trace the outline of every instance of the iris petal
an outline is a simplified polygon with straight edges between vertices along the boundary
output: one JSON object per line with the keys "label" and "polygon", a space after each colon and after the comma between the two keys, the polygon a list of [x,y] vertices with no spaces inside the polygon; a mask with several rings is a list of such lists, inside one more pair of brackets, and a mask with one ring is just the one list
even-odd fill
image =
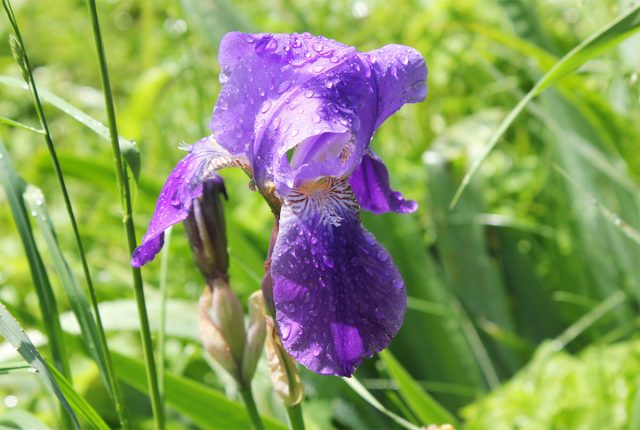
{"label": "iris petal", "polygon": [[[373,133],[376,109],[376,90],[369,62],[353,48],[328,39],[307,34],[246,34],[228,33],[221,42],[219,60],[222,68],[221,79],[223,86],[210,123],[218,142],[233,154],[245,153],[252,162],[256,181],[259,186],[267,181],[274,181],[280,194],[286,195],[291,187],[299,185],[309,178],[349,175],[357,165]],[[341,136],[338,140],[345,143],[338,153],[320,160],[310,157],[295,166],[288,165],[287,152],[300,144],[307,155],[318,152],[309,148],[325,145],[331,136]]]}
{"label": "iris petal", "polygon": [[140,245],[134,250],[131,261],[132,267],[139,267],[151,261],[161,249],[164,243],[164,231],[171,226],[185,220],[191,208],[193,199],[199,197],[202,193],[202,184],[205,180],[218,177],[215,170],[225,167],[238,166],[244,167],[247,162],[240,157],[233,157],[217,145],[211,136],[201,140],[189,147],[189,152],[174,168],[164,185],[157,200],[156,208],[149,225]]}
{"label": "iris petal", "polygon": [[358,202],[362,208],[377,214],[393,211],[399,213],[413,213],[417,208],[417,203],[412,200],[406,200],[400,192],[394,191],[390,188],[389,177],[388,171],[383,161],[375,154],[371,151],[363,157],[361,164],[358,166],[349,180],[354,193],[356,195]]}
{"label": "iris petal", "polygon": [[427,69],[424,59],[420,53],[414,49],[406,46],[391,44],[368,53],[368,59],[377,83],[378,96],[377,107],[377,116],[375,124],[375,130],[391,115],[397,111],[405,104],[423,101],[427,92],[426,80],[427,76]]}
{"label": "iris petal", "polygon": [[390,255],[360,223],[357,203],[348,183],[336,178],[324,178],[292,190],[282,209],[279,234],[273,253],[271,271],[274,283],[273,292],[277,322],[284,347],[295,359],[317,373],[350,376],[363,359],[385,348],[401,327],[406,307],[406,295],[403,281]]}

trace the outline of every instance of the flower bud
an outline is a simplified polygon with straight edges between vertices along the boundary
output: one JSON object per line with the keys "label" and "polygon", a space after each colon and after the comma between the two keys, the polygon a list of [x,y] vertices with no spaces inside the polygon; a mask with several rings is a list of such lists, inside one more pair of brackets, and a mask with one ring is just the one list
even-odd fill
{"label": "flower bud", "polygon": [[219,175],[202,183],[203,191],[202,196],[193,200],[193,204],[188,217],[185,221],[185,226],[194,258],[200,270],[208,281],[217,278],[228,279],[229,260],[228,256],[226,230],[222,197],[227,197],[223,179]]}
{"label": "flower bud", "polygon": [[240,385],[244,387],[244,380],[242,374],[241,366],[244,349],[245,334],[242,307],[238,299],[225,282],[219,278],[206,288],[199,301],[201,339],[206,350]]}
{"label": "flower bud", "polygon": [[270,368],[272,381],[275,391],[282,400],[286,407],[297,405],[302,401],[304,394],[303,385],[294,360],[288,354],[285,350],[275,328],[274,320],[270,317],[266,317],[266,348],[268,364]]}
{"label": "flower bud", "polygon": [[249,324],[247,329],[244,352],[242,363],[242,377],[245,382],[251,381],[255,372],[258,362],[264,346],[266,333],[266,319],[263,296],[261,291],[255,291],[249,298]]}

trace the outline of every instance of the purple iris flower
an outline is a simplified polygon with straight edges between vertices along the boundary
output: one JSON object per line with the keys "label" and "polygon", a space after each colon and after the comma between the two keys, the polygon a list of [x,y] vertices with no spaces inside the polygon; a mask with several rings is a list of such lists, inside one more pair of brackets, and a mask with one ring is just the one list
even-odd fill
{"label": "purple iris flower", "polygon": [[390,212],[407,213],[416,211],[417,205],[390,188],[388,171],[383,162],[369,147],[373,132],[391,115],[407,103],[419,102],[425,98],[427,69],[420,53],[406,46],[391,45],[366,53],[328,39],[307,34],[244,34],[228,33],[222,40],[219,53],[221,92],[214,109],[210,127],[213,133],[190,147],[188,155],[178,163],[161,192],[153,218],[141,244],[133,254],[132,265],[138,267],[153,259],[162,246],[164,229],[187,218],[193,199],[202,194],[202,182],[214,176],[221,167],[240,166],[250,174],[259,191],[276,199],[280,204],[279,231],[272,254],[271,271],[276,320],[285,349],[299,362],[317,373],[350,376],[363,359],[385,348],[401,327],[406,307],[406,294],[403,281],[390,255],[362,225],[359,218],[360,208],[376,213]]}

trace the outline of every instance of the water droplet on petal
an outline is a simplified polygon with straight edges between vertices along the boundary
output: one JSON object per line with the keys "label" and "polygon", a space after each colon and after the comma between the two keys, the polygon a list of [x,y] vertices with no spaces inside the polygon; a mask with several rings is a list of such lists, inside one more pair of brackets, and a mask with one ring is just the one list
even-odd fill
{"label": "water droplet on petal", "polygon": [[291,326],[292,325],[283,323],[280,327],[281,336],[282,340],[284,340],[286,341],[289,337],[291,333]]}
{"label": "water droplet on petal", "polygon": [[384,312],[380,307],[376,307],[374,310],[374,316],[379,320],[383,320],[384,318]]}
{"label": "water droplet on petal", "polygon": [[315,65],[312,69],[312,72],[317,73],[321,72],[324,68],[324,66],[320,65],[316,66]]}
{"label": "water droplet on petal", "polygon": [[400,58],[400,62],[404,65],[408,65],[409,61],[409,58],[406,56],[401,56]]}
{"label": "water droplet on petal", "polygon": [[304,92],[304,96],[308,98],[309,98],[313,97],[314,93],[312,90],[307,90]]}
{"label": "water droplet on petal", "polygon": [[312,245],[316,245],[318,243],[318,239],[316,237],[312,237],[310,241]]}
{"label": "water droplet on petal", "polygon": [[278,118],[276,117],[272,122],[274,130],[277,130],[279,128],[280,124],[280,118]]}
{"label": "water droplet on petal", "polygon": [[313,50],[317,52],[321,52],[323,48],[323,44],[320,42],[314,42],[312,45]]}
{"label": "water droplet on petal", "polygon": [[320,355],[322,349],[320,345],[317,343],[313,343],[311,346],[310,350],[312,354],[312,355],[316,357]]}
{"label": "water droplet on petal", "polygon": [[327,267],[332,268],[334,267],[334,263],[333,258],[328,255],[324,255],[326,256],[323,256],[323,262]]}
{"label": "water droplet on petal", "polygon": [[392,286],[397,289],[401,289],[404,285],[404,283],[402,279],[398,278],[394,280]]}
{"label": "water droplet on petal", "polygon": [[296,129],[293,129],[290,134],[292,138],[293,137],[294,137],[298,135],[299,133],[300,132]]}
{"label": "water droplet on petal", "polygon": [[272,105],[271,101],[268,100],[263,103],[263,104],[260,111],[262,112],[260,113],[264,113],[268,112]]}
{"label": "water droplet on petal", "polygon": [[239,128],[235,131],[234,136],[238,139],[242,138],[244,133],[242,129]]}
{"label": "water droplet on petal", "polygon": [[377,257],[381,262],[385,262],[388,258],[388,254],[385,251],[381,250],[377,253]]}
{"label": "water droplet on petal", "polygon": [[284,93],[285,91],[291,87],[292,82],[287,80],[279,84],[277,91],[280,94]]}
{"label": "water droplet on petal", "polygon": [[352,123],[352,127],[354,131],[359,131],[361,127],[361,123],[358,117],[354,117]]}
{"label": "water droplet on petal", "polygon": [[251,44],[255,42],[255,41],[254,37],[250,35],[246,35],[244,39],[245,39],[246,42]]}
{"label": "water droplet on petal", "polygon": [[329,89],[333,88],[334,84],[333,81],[329,80],[326,80],[324,83],[325,88]]}
{"label": "water droplet on petal", "polygon": [[221,110],[225,110],[229,107],[228,106],[227,102],[223,99],[218,99],[217,105],[216,107]]}
{"label": "water droplet on petal", "polygon": [[320,123],[321,121],[321,119],[319,115],[315,114],[312,117],[312,121],[315,123]]}
{"label": "water droplet on petal", "polygon": [[339,57],[334,55],[334,56],[331,57],[330,60],[331,63],[337,63],[341,60],[340,59]]}

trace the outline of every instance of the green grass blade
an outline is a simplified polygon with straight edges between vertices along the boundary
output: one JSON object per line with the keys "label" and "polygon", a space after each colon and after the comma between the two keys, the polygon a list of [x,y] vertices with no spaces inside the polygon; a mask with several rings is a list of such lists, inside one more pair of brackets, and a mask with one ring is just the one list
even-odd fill
{"label": "green grass blade", "polygon": [[388,350],[384,350],[378,354],[386,366],[388,372],[398,385],[399,390],[402,397],[413,412],[421,421],[425,425],[438,424],[457,424],[457,419],[424,390],[402,366]]}
{"label": "green grass blade", "polygon": [[409,430],[419,430],[418,427],[384,407],[354,376],[350,378],[342,378],[352,390],[373,407],[389,417],[400,426]]}
{"label": "green grass blade", "polygon": [[[41,100],[55,107],[94,132],[99,136],[106,140],[110,140],[109,129],[102,123],[55,94],[43,88],[39,88],[38,91]],[[119,143],[123,157],[133,174],[135,179],[138,179],[140,171],[140,156],[136,143],[119,135]],[[23,81],[10,76],[0,75],[0,84],[19,89],[30,91],[28,84]],[[27,127],[31,131],[41,134],[45,132],[21,124],[23,128]],[[9,124],[12,125],[19,126],[14,124]]]}
{"label": "green grass blade", "polygon": [[2,116],[0,116],[0,123],[8,125],[14,127],[19,128],[38,134],[43,135],[44,133],[43,131],[27,125]]}
{"label": "green grass blade", "polygon": [[0,303],[0,332],[6,339],[31,366],[36,372],[47,388],[53,392],[69,415],[76,429],[80,429],[79,423],[75,414],[49,369],[46,363],[33,344],[21,328],[18,323],[7,310],[4,305]]}
{"label": "green grass blade", "polygon": [[[222,430],[231,429],[246,429],[252,427],[243,404],[228,399],[221,393],[197,382],[166,372],[165,377],[166,401],[169,406],[192,421],[199,427],[213,430],[218,429]],[[143,363],[134,359],[114,352],[113,359],[119,376],[125,382],[143,393],[147,386],[145,372]],[[261,416],[266,429],[279,430],[287,429],[284,424],[269,417]]]}
{"label": "green grass blade", "polygon": [[69,365],[64,344],[57,305],[47,272],[36,244],[22,196],[25,189],[25,183],[18,175],[13,166],[9,154],[0,140],[0,180],[3,184],[11,212],[23,244],[31,272],[31,276],[35,287],[43,320],[44,330],[48,337],[52,355],[55,366],[66,375],[70,375]]}
{"label": "green grass blade", "polygon": [[[640,232],[634,228],[617,214],[608,208],[593,196],[590,196],[598,209],[604,217],[607,220],[622,233],[637,244],[640,245]],[[559,174],[570,184],[582,194],[589,195],[589,192],[581,187],[567,172],[558,165],[554,165],[554,167]]]}
{"label": "green grass blade", "polygon": [[88,301],[85,294],[73,273],[70,269],[59,245],[54,228],[49,215],[43,193],[37,188],[33,186],[28,186],[24,194],[24,199],[28,206],[30,212],[35,219],[51,255],[55,267],[72,309],[80,326],[83,340],[91,356],[96,362],[107,388],[111,394],[112,388],[109,382],[109,372],[106,347],[101,341],[97,326]]}
{"label": "green grass blade", "polygon": [[481,165],[503,135],[513,122],[533,98],[552,85],[575,70],[587,61],[609,49],[640,30],[640,4],[629,9],[629,10],[578,45],[563,57],[546,73],[540,78],[531,90],[525,95],[500,124],[480,153],[469,170],[464,177],[450,204],[451,209],[456,206],[462,194],[468,186],[472,178],[477,172]]}
{"label": "green grass blade", "polygon": [[38,430],[52,430],[43,423],[33,414],[24,410],[12,410],[3,413],[0,417],[0,429],[5,430],[23,429]]}
{"label": "green grass blade", "polygon": [[95,410],[73,387],[65,377],[52,367],[51,371],[56,380],[59,387],[64,396],[77,412],[83,416],[96,430],[109,430],[110,428]]}
{"label": "green grass blade", "polygon": [[0,375],[15,373],[20,373],[18,372],[27,371],[33,368],[29,365],[21,362],[19,363],[4,363],[0,364]]}
{"label": "green grass blade", "polygon": [[[107,116],[109,127],[109,132],[114,158],[117,182],[120,192],[124,223],[130,256],[137,246],[137,237],[133,217],[132,196],[128,174],[119,141],[114,103],[106,57],[101,32],[97,9],[95,0],[87,0],[93,35],[97,54]],[[142,350],[145,361],[145,368],[155,424],[158,430],[163,430],[165,426],[165,418],[159,391],[158,376],[154,355],[153,345],[146,303],[142,276],[140,268],[131,267],[134,291],[140,323]]]}

